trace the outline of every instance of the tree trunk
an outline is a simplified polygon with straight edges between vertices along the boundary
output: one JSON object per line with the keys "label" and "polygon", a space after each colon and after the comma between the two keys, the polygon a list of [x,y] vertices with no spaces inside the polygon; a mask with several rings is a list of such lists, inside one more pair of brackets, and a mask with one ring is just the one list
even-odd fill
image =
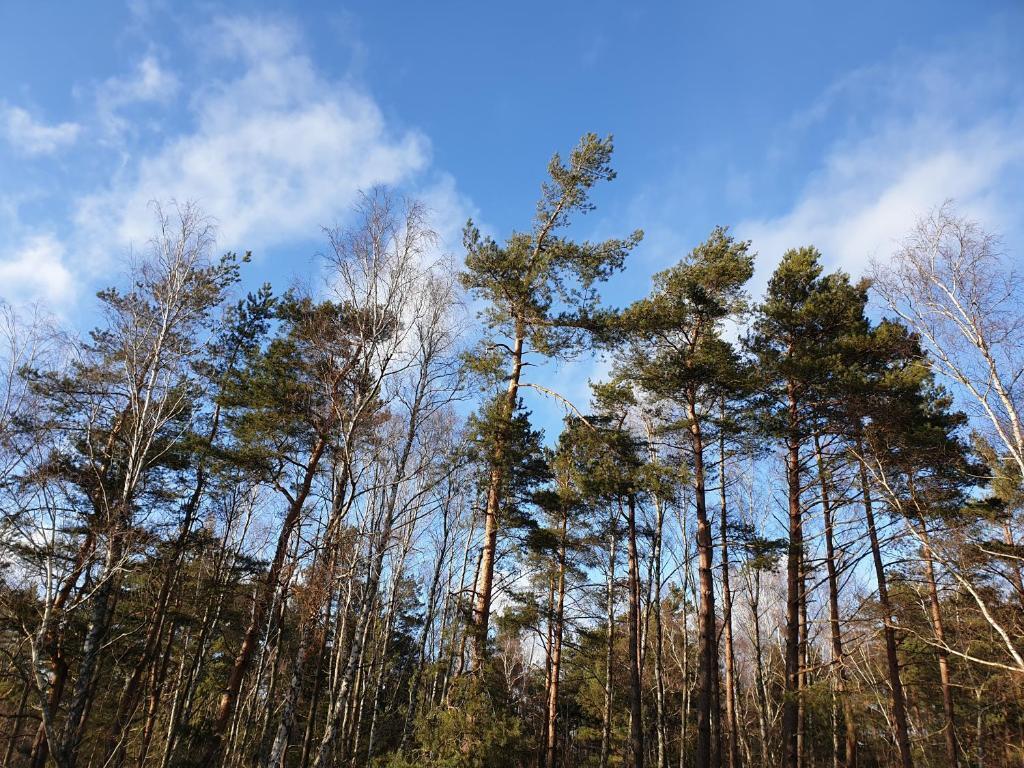
{"label": "tree trunk", "polygon": [[766,767],[769,755],[768,719],[768,701],[766,675],[764,669],[764,656],[760,622],[760,584],[761,574],[760,570],[756,569],[752,575],[754,582],[749,591],[749,605],[753,626],[753,636],[752,640],[755,664],[755,682],[757,702],[761,765]]}
{"label": "tree trunk", "polygon": [[923,515],[920,519],[925,559],[925,574],[929,594],[931,619],[938,646],[940,680],[942,692],[945,721],[944,730],[947,763],[950,768],[959,768],[959,751],[956,733],[954,701],[949,666],[949,654],[947,650],[944,624],[938,592],[930,541],[925,520]]}
{"label": "tree trunk", "polygon": [[306,466],[302,483],[296,495],[291,501],[277,540],[274,557],[259,591],[250,620],[218,705],[209,742],[207,746],[204,763],[209,766],[216,766],[224,735],[232,718],[244,678],[256,649],[259,631],[263,625],[266,614],[273,596],[276,591],[292,534],[299,521],[303,507],[312,487],[313,480],[326,445],[322,438],[318,438],[313,446]]}
{"label": "tree trunk", "polygon": [[107,630],[115,597],[115,589],[122,550],[120,532],[116,531],[110,535],[103,569],[100,576],[101,582],[92,597],[93,604],[89,625],[82,648],[82,657],[69,706],[62,740],[62,768],[75,768],[80,743],[95,690],[94,684],[96,671],[101,661],[100,656],[101,646]]}
{"label": "tree trunk", "polygon": [[617,526],[613,515],[609,536],[609,556],[606,583],[606,637],[605,658],[604,703],[602,715],[602,736],[599,768],[607,768],[610,754],[611,729],[613,698],[612,671],[613,667],[614,635],[615,624],[614,615],[614,588]]}
{"label": "tree trunk", "polygon": [[9,768],[11,757],[21,734],[22,724],[26,715],[26,706],[31,685],[30,681],[26,681],[19,702],[11,729],[2,764],[3,768]]}
{"label": "tree trunk", "polygon": [[[725,709],[727,728],[727,760],[728,768],[739,768],[740,764],[737,717],[736,684],[732,618],[732,597],[730,585],[730,563],[728,533],[728,516],[726,478],[726,455],[724,430],[719,437],[720,537],[722,568],[722,609],[725,674]],[[724,402],[722,408],[724,418]]]}
{"label": "tree trunk", "polygon": [[912,768],[913,762],[910,744],[905,697],[900,675],[893,615],[888,596],[884,565],[882,558],[874,515],[867,470],[863,456],[863,449],[858,439],[857,449],[862,500],[869,537],[876,578],[879,600],[884,616],[884,637],[886,649],[887,667],[892,698],[895,739],[902,768]]}
{"label": "tree trunk", "polygon": [[827,469],[819,438],[816,433],[814,437],[824,522],[824,532],[826,548],[826,563],[829,603],[829,618],[831,657],[830,665],[833,690],[833,765],[839,768],[856,765],[857,740],[852,705],[849,699],[842,642],[838,576],[834,540],[834,510],[832,502]]}
{"label": "tree trunk", "polygon": [[642,689],[640,655],[640,582],[636,527],[636,500],[634,495],[630,494],[627,501],[628,509],[627,525],[628,539],[629,601],[629,647],[630,679],[630,742],[633,768],[644,768],[644,746],[642,712]]}
{"label": "tree trunk", "polygon": [[797,762],[798,768],[804,768],[807,763],[807,747],[806,743],[807,719],[807,703],[806,692],[809,686],[809,681],[808,632],[809,634],[807,584],[808,580],[806,556],[806,548],[801,553],[799,567],[799,660],[798,672],[799,676],[797,716]]}
{"label": "tree trunk", "polygon": [[546,768],[556,768],[558,737],[558,703],[565,594],[566,588],[566,556],[567,516],[563,515],[557,565],[555,606],[552,617],[552,628],[549,685],[547,693],[546,756]]}
{"label": "tree trunk", "polygon": [[696,509],[699,595],[698,612],[698,694],[696,768],[719,768],[721,756],[718,741],[717,709],[715,705],[715,691],[718,676],[716,619],[714,600],[713,567],[713,542],[706,504],[706,478],[703,435],[693,399],[688,404],[692,450],[694,499]]}
{"label": "tree trunk", "polygon": [[800,756],[798,742],[800,703],[802,696],[800,666],[800,611],[802,592],[801,564],[803,549],[803,531],[802,526],[799,415],[795,385],[790,383],[788,389],[789,404],[788,408],[789,428],[786,463],[788,511],[787,592],[785,620],[785,671],[782,725],[784,764],[788,768],[798,768]]}
{"label": "tree trunk", "polygon": [[[480,673],[486,656],[489,619],[492,597],[494,569],[497,550],[498,517],[501,501],[502,487],[505,481],[503,464],[505,449],[500,443],[495,450],[494,463],[490,470],[485,515],[484,534],[479,571],[475,591],[475,599],[472,617],[473,640],[472,651],[472,667],[475,673]],[[523,349],[525,338],[525,329],[518,323],[512,356],[512,368],[500,418],[508,425],[514,414],[523,362]]]}
{"label": "tree trunk", "polygon": [[664,668],[664,652],[661,591],[662,587],[662,558],[664,510],[661,500],[655,495],[656,517],[654,548],[652,555],[653,573],[652,577],[653,587],[654,655],[656,720],[657,738],[657,768],[667,768],[667,736]]}

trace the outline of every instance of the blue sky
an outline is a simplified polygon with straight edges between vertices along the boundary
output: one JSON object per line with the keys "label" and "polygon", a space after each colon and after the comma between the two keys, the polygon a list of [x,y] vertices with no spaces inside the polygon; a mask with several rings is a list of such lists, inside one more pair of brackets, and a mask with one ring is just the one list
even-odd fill
{"label": "blue sky", "polygon": [[[644,228],[647,239],[607,295],[620,303],[646,291],[650,274],[675,262],[716,224],[729,224],[760,253],[756,291],[785,247],[814,242],[830,264],[858,274],[872,257],[883,258],[914,218],[947,198],[1006,237],[1007,249],[1020,257],[1024,189],[1024,6],[1018,2],[428,3],[193,3],[139,0],[125,4],[0,4],[0,296],[15,304],[38,300],[73,323],[88,323],[94,289],[115,280],[127,254],[153,231],[149,200],[194,199],[219,222],[219,249],[254,250],[253,281],[284,285],[312,271],[323,225],[342,224],[358,189],[385,183],[426,200],[451,251],[458,255],[459,228],[470,214],[497,236],[528,224],[547,159],[554,150],[568,150],[585,130],[615,134],[618,179],[597,194],[599,209],[580,224],[580,234],[597,238]],[[601,364],[588,359],[548,373],[548,381],[578,397]]]}

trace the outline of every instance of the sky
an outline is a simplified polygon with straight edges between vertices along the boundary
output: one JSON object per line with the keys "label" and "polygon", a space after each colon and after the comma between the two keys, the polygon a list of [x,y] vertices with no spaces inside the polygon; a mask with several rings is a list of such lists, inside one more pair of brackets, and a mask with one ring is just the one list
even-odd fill
{"label": "sky", "polygon": [[[427,203],[447,250],[459,257],[461,227],[470,215],[497,238],[529,226],[549,156],[568,151],[585,131],[615,135],[617,179],[595,193],[598,208],[575,227],[582,237],[621,236],[642,227],[646,239],[604,294],[618,305],[645,294],[652,274],[675,263],[718,224],[727,225],[758,252],[755,296],[786,248],[814,243],[828,265],[860,276],[872,258],[884,259],[918,216],[947,199],[1003,238],[1009,257],[1024,263],[1024,4],[1017,2],[686,2],[350,3],[172,2],[137,0],[125,3],[3,3],[0,11],[0,297],[15,305],[35,302],[82,329],[94,322],[95,290],[119,281],[132,250],[143,249],[154,228],[152,202],[194,201],[217,222],[218,250],[253,251],[248,280],[285,286],[314,274],[326,227],[344,224],[359,191],[383,184]],[[589,358],[545,371],[545,382],[579,401],[603,363]],[[554,418],[557,405],[535,403],[544,420]]]}

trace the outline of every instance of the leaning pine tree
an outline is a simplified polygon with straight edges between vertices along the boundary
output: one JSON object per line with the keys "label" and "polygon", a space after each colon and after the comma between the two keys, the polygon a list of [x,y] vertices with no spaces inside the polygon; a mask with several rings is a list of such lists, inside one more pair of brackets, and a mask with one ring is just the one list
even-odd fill
{"label": "leaning pine tree", "polygon": [[[520,381],[526,356],[564,357],[581,348],[598,297],[593,285],[622,268],[626,254],[640,241],[642,233],[637,231],[625,239],[612,239],[597,243],[577,242],[560,234],[570,223],[573,216],[594,209],[588,194],[596,182],[615,178],[609,162],[612,152],[612,138],[586,134],[565,162],[556,154],[548,165],[549,179],[543,185],[534,225],[528,232],[514,232],[503,245],[481,234],[471,221],[465,228],[466,271],[460,276],[465,287],[486,305],[482,312],[488,330],[477,351],[469,356],[472,367],[497,383],[503,376],[507,381],[505,389],[496,395],[496,407],[489,412],[495,434],[501,435],[515,414],[520,387],[544,388]],[[484,515],[484,534],[471,619],[473,670],[479,670],[485,658],[501,506],[506,479],[503,446],[499,443],[490,454]]]}

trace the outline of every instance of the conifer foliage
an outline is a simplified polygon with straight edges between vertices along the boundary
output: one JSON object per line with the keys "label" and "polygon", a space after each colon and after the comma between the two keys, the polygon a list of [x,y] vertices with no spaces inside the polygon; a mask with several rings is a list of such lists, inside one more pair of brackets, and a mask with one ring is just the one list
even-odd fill
{"label": "conifer foliage", "polygon": [[[0,767],[95,766],[322,768],[344,766],[717,768],[1024,765],[1024,427],[1024,293],[995,238],[945,205],[909,227],[908,239],[865,280],[828,269],[829,257],[808,244],[763,255],[721,225],[653,280],[647,294],[621,307],[604,288],[627,264],[642,235],[585,240],[595,190],[614,179],[612,138],[588,134],[565,156],[551,158],[532,220],[500,240],[467,223],[461,254],[447,255],[421,204],[376,189],[361,197],[345,227],[330,231],[312,289],[245,289],[257,271],[248,254],[216,256],[215,228],[193,204],[156,209],[154,237],[118,285],[97,294],[97,327],[83,337],[42,314],[0,304]],[[586,399],[561,389],[553,372],[581,357],[605,362]],[[529,410],[543,397],[565,410],[562,424],[545,423]],[[771,274],[760,296],[750,289],[759,261]]]}

